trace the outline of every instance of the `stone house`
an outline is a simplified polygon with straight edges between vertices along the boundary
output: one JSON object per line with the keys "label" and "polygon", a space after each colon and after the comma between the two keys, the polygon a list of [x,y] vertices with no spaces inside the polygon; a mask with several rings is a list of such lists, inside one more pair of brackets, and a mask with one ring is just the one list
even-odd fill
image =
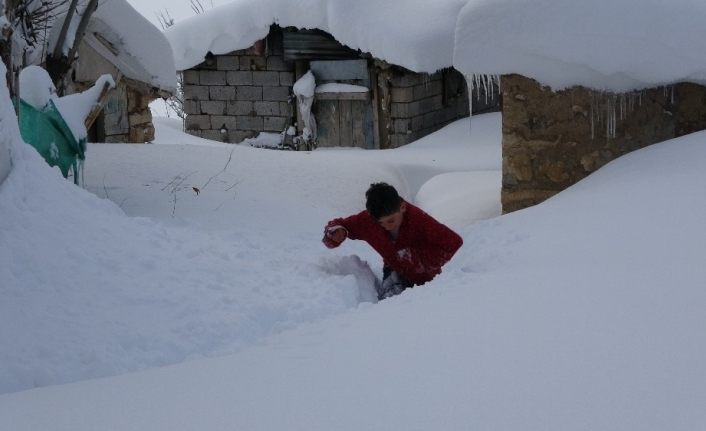
{"label": "stone house", "polygon": [[[207,53],[202,63],[183,71],[184,110],[186,115],[185,126],[188,133],[214,140],[235,143],[257,136],[261,132],[280,133],[295,124],[302,133],[302,124],[292,91],[293,84],[310,69],[316,78],[317,90],[312,110],[317,122],[319,147],[352,146],[370,149],[399,147],[435,131],[455,120],[469,115],[468,88],[464,76],[452,67],[432,74],[413,72],[401,66],[390,64],[367,53],[351,49],[335,40],[330,34],[319,30],[299,30],[292,27],[282,28],[273,24],[266,37],[247,48],[220,55]],[[482,98],[473,106],[475,113],[497,107],[497,96],[486,101]],[[336,84],[325,91],[325,84]]]}
{"label": "stone house", "polygon": [[[116,88],[109,92],[106,104],[89,131],[89,142],[126,143],[144,143],[154,140],[154,128],[149,103],[157,98],[167,98],[176,91],[176,71],[170,45],[161,31],[140,15],[125,2],[107,2],[101,3],[89,22],[87,31],[78,50],[78,59],[73,67],[68,94],[91,87],[102,74],[110,74],[116,82]],[[125,25],[126,20],[130,22],[130,26]]]}

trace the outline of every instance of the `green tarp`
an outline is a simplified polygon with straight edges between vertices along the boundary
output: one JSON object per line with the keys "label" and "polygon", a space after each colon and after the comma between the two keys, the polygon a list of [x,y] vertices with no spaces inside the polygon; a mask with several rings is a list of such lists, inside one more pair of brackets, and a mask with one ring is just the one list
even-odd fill
{"label": "green tarp", "polygon": [[58,166],[64,177],[68,178],[68,174],[72,171],[75,183],[78,184],[80,162],[85,160],[86,140],[81,138],[78,142],[52,100],[41,110],[36,109],[21,99],[19,112],[20,124],[20,130],[23,140],[34,147],[47,162],[51,166]]}

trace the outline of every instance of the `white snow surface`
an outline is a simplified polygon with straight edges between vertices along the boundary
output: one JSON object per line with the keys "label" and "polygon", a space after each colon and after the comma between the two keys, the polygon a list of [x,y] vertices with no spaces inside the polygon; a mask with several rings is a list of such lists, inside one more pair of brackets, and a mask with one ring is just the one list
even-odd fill
{"label": "white snow surface", "polygon": [[495,75],[517,73],[533,78],[555,90],[580,85],[600,90],[622,92],[686,81],[706,84],[706,26],[706,3],[699,0],[604,0],[582,1],[550,0],[470,0],[461,11],[456,28],[453,66],[467,74],[488,74]]}
{"label": "white snow surface", "polygon": [[[703,264],[706,171],[706,132],[702,132],[652,146],[620,158],[540,206],[499,217],[500,118],[497,113],[461,120],[414,144],[390,151],[339,150],[288,152],[222,145],[181,134],[173,120],[157,120],[157,145],[89,145],[84,191],[46,166],[33,149],[21,143],[5,89],[0,84],[0,126],[13,151],[13,168],[0,189],[0,418],[0,429],[76,431],[103,429],[172,431],[202,429],[387,430],[391,429],[616,430],[695,430],[706,424],[706,334],[706,268]],[[334,251],[319,243],[326,220],[362,209],[365,189],[372,181],[389,181],[407,198],[461,233],[465,244],[436,280],[376,304],[371,290],[381,270],[380,258],[364,243],[349,241]]]}
{"label": "white snow surface", "polygon": [[276,23],[283,27],[292,26],[299,28],[324,30],[333,35],[339,42],[352,48],[371,53],[373,56],[418,72],[432,72],[452,65],[454,28],[458,14],[467,0],[388,0],[383,2],[372,0],[360,0],[353,2],[346,0],[236,0],[209,10],[203,13],[180,21],[164,31],[174,51],[175,62],[177,70],[186,70],[202,62],[209,51],[216,55],[250,47],[253,43],[267,35],[271,24]]}

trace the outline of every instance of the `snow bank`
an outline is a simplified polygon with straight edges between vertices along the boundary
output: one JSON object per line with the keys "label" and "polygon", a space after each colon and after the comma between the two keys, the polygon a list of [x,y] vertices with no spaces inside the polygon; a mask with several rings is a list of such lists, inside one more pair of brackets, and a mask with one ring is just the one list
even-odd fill
{"label": "snow bank", "polygon": [[[706,424],[705,361],[706,268],[703,264],[706,206],[703,194],[706,132],[646,148],[611,163],[585,180],[540,205],[463,229],[465,244],[440,277],[430,284],[373,306],[363,306],[328,321],[298,327],[233,356],[198,361],[112,378],[0,396],[0,427],[18,431],[44,429],[79,431],[101,429],[173,431],[200,429],[274,430],[278,429],[337,430],[443,429],[692,431]],[[349,259],[336,267],[357,266]]]}
{"label": "snow bank", "polygon": [[535,79],[555,89],[581,85],[599,90],[620,92],[686,81],[706,84],[706,58],[702,55],[706,50],[706,3],[698,0],[619,0],[574,1],[558,0],[471,0],[461,11],[456,28],[454,66],[466,74],[503,74],[518,73]]}
{"label": "snow bank", "polygon": [[[12,151],[17,143],[21,142],[19,130],[17,123],[17,118],[14,111],[5,82],[3,81],[0,85],[0,181],[0,186],[10,172],[13,163],[12,158]],[[5,76],[6,70],[4,64],[0,61],[0,76]]]}
{"label": "snow bank", "polygon": [[354,2],[346,0],[302,0],[295,2],[288,0],[237,0],[184,20],[169,28],[165,32],[174,52],[175,63],[178,70],[188,69],[202,62],[206,53],[221,54],[250,47],[253,43],[267,35],[271,24],[309,29],[319,29],[329,32],[340,42],[354,49],[370,52],[373,56],[418,72],[432,72],[452,65],[453,31],[458,13],[466,0],[446,0],[430,2],[423,0],[391,0],[383,2],[372,0],[361,0]]}

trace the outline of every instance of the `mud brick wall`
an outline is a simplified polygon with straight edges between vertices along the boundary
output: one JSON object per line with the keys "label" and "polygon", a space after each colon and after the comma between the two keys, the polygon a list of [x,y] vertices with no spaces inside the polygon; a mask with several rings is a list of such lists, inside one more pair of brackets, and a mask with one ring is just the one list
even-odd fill
{"label": "mud brick wall", "polygon": [[[389,144],[391,148],[400,147],[438,130],[452,121],[469,115],[469,103],[467,86],[461,74],[454,70],[444,72],[437,72],[433,74],[399,73],[393,74],[390,79],[390,113]],[[455,73],[454,79],[449,79],[448,73]],[[448,87],[453,84],[453,88]]]}
{"label": "mud brick wall", "polygon": [[257,136],[261,132],[280,133],[293,122],[295,103],[288,103],[294,82],[294,66],[284,62],[281,48],[276,48],[268,55],[250,55],[247,50],[235,51],[227,55],[216,56],[212,65],[203,64],[183,72],[185,124],[187,133],[213,140],[235,143]]}
{"label": "mud brick wall", "polygon": [[555,92],[531,79],[518,75],[506,75],[501,78],[503,97],[502,141],[503,167],[501,200],[504,213],[514,211],[539,203],[579,181],[605,164],[627,153],[646,146],[697,131],[706,129],[706,87],[687,83],[624,94],[603,93],[577,87]]}

